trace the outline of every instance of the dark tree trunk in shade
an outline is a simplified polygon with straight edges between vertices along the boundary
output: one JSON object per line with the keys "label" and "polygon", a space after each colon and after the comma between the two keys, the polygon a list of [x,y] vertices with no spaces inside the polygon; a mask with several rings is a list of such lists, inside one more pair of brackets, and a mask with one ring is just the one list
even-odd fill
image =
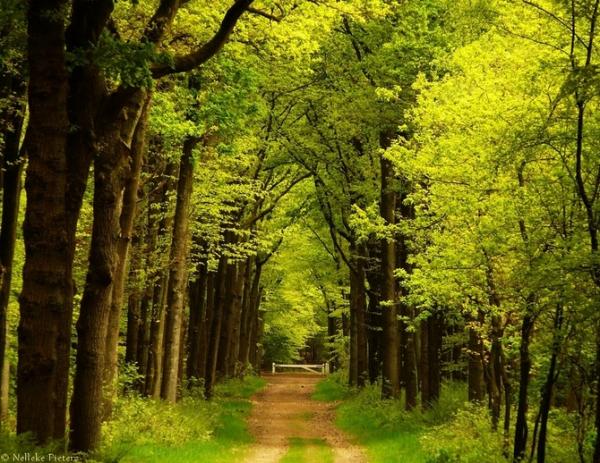
{"label": "dark tree trunk in shade", "polygon": [[223,303],[226,287],[226,281],[229,267],[226,257],[222,256],[219,261],[219,265],[215,279],[215,285],[213,307],[213,315],[210,330],[210,337],[207,352],[207,362],[205,380],[205,394],[207,398],[211,398],[213,394],[213,389],[216,381],[217,365],[223,320]]}
{"label": "dark tree trunk in shade", "polygon": [[430,393],[430,389],[429,380],[430,376],[429,367],[430,369],[429,360],[429,319],[423,319],[420,323],[420,355],[419,380],[421,396],[421,405],[424,410],[428,407]]}
{"label": "dark tree trunk in shade", "polygon": [[229,351],[227,357],[228,368],[230,376],[239,376],[241,372],[240,366],[238,359],[240,351],[241,329],[243,305],[243,296],[245,285],[247,260],[238,263],[237,277],[233,288],[232,323],[230,334]]}
{"label": "dark tree trunk in shade", "polygon": [[66,142],[68,129],[67,100],[68,77],[65,62],[65,28],[62,18],[56,18],[56,12],[65,9],[68,2],[61,0],[33,0],[29,2],[27,48],[29,68],[29,122],[26,139],[28,161],[26,182],[27,202],[24,225],[25,261],[23,272],[23,284],[20,300],[19,340],[17,382],[17,433],[31,433],[36,443],[44,443],[53,438],[64,436],[65,424],[61,398],[57,393],[61,378],[68,374],[68,367],[59,361],[59,338],[66,335],[61,316],[69,302],[68,259],[64,251],[67,247],[67,216],[65,204],[66,185]]}
{"label": "dark tree trunk in shade", "polygon": [[247,340],[241,361],[243,365],[254,364],[251,359],[255,358],[256,344],[258,340],[257,335],[259,315],[260,297],[260,282],[262,271],[262,264],[258,258],[256,258],[254,274],[253,273],[252,284],[249,297],[248,318]]}
{"label": "dark tree trunk in shade", "polygon": [[246,358],[247,346],[250,340],[251,309],[252,305],[251,297],[252,287],[252,278],[254,270],[254,259],[249,257],[246,260],[243,285],[242,304],[240,326],[239,346],[238,347],[237,359],[239,370],[237,374],[242,375],[246,374],[247,364]]}
{"label": "dark tree trunk in shade", "polygon": [[[398,312],[402,319],[399,323],[399,353],[400,379],[406,393],[405,408],[411,411],[417,404],[418,396],[417,360],[415,334],[411,327],[411,323],[414,319],[414,308],[402,301],[398,306]],[[412,274],[412,266],[409,261],[410,252],[408,239],[404,234],[399,233],[396,240],[396,266],[408,274]],[[413,220],[415,215],[413,206],[404,202],[409,186],[403,181],[403,193],[396,202],[396,214],[404,220]],[[396,289],[398,296],[404,297],[408,295],[407,289],[403,284],[404,280],[398,280]],[[428,382],[429,394],[433,393],[431,387],[435,388],[435,380],[432,384],[431,377]],[[429,368],[429,374],[436,365],[435,361]],[[441,349],[441,337],[438,344]],[[427,338],[431,343],[431,337]],[[439,385],[437,393],[439,396]],[[429,347],[428,352],[432,352]]]}
{"label": "dark tree trunk in shade", "polygon": [[558,357],[561,347],[561,333],[563,322],[563,308],[562,304],[558,303],[555,310],[553,341],[552,345],[550,363],[545,382],[543,386],[540,407],[540,425],[539,438],[537,448],[537,463],[545,463],[547,435],[547,425],[552,402],[552,398],[554,386],[558,378],[557,363]]}
{"label": "dark tree trunk in shade", "polygon": [[481,402],[485,399],[484,376],[483,367],[481,354],[483,350],[481,338],[475,327],[470,327],[467,329],[468,333],[467,358],[468,356],[468,400],[472,402]]}
{"label": "dark tree trunk in shade", "polygon": [[222,294],[220,309],[222,312],[222,321],[220,333],[218,356],[217,357],[217,371],[219,379],[230,377],[228,365],[228,356],[230,348],[230,344],[232,324],[234,299],[234,288],[237,278],[237,265],[232,262],[227,265],[224,292]]}
{"label": "dark tree trunk in shade", "polygon": [[[383,279],[381,296],[383,319],[383,341],[382,398],[398,398],[400,393],[399,350],[399,328],[397,318],[397,290],[394,273],[396,268],[396,240],[391,237],[387,239],[383,239],[381,243],[382,253],[381,261]],[[380,213],[386,224],[393,226],[396,222],[395,215],[397,203],[397,196],[393,188],[392,182],[394,176],[392,162],[382,156],[380,160],[381,166],[381,190]]]}
{"label": "dark tree trunk in shade", "polygon": [[136,291],[128,295],[127,312],[126,350],[125,357],[125,362],[129,364],[136,363],[138,359],[138,354],[140,347],[140,338],[142,321],[141,310],[141,302],[139,297],[139,293]]}
{"label": "dark tree trunk in shade", "polygon": [[520,353],[519,357],[520,363],[519,388],[515,429],[513,456],[516,461],[522,460],[525,456],[527,448],[528,432],[527,414],[528,410],[528,398],[531,362],[529,347],[534,326],[534,318],[531,311],[532,309],[533,300],[529,298],[527,310],[522,320],[521,333]]}
{"label": "dark tree trunk in shade", "polygon": [[194,169],[193,150],[199,140],[195,139],[188,139],[184,143],[180,166],[177,190],[177,195],[170,256],[169,284],[168,288],[166,321],[164,341],[164,361],[161,392],[161,397],[170,402],[175,402],[177,398],[177,386],[179,374],[179,362],[181,339],[181,330],[184,307],[186,287],[187,265],[190,246],[189,223],[190,204],[193,186],[193,173]]}
{"label": "dark tree trunk in shade", "polygon": [[368,359],[366,313],[367,312],[366,303],[365,272],[365,250],[363,245],[355,246],[351,251],[353,256],[352,267],[350,270],[350,301],[351,323],[351,358],[353,373],[352,384],[363,388],[368,377]]}
{"label": "dark tree trunk in shade", "polygon": [[168,274],[165,270],[155,285],[154,289],[151,320],[150,335],[150,342],[145,390],[146,395],[150,396],[156,399],[160,398],[161,383],[163,367],[163,343],[164,335],[166,295],[166,290],[168,283]]}
{"label": "dark tree trunk in shade", "polygon": [[198,265],[198,270],[196,280],[190,283],[189,298],[188,346],[187,375],[189,379],[195,378],[196,379],[204,378],[205,369],[202,360],[206,335],[206,328],[207,296],[206,298],[208,276],[207,263],[204,261]]}
{"label": "dark tree trunk in shade", "polygon": [[[381,304],[382,279],[381,256],[380,241],[371,241],[368,246],[369,263],[366,269],[366,277],[369,285],[367,317],[368,355],[369,377],[369,382],[375,383],[381,373],[383,344],[382,333],[383,335],[383,321]],[[333,336],[335,334],[335,327],[332,327]]]}

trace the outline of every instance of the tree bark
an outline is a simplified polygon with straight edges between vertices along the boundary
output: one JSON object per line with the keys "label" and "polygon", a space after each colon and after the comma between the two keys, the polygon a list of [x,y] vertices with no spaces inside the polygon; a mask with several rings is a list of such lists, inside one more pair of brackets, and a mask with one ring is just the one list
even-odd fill
{"label": "tree bark", "polygon": [[139,120],[136,125],[131,144],[130,169],[125,185],[119,221],[120,230],[116,250],[116,265],[113,278],[107,334],[105,346],[103,379],[105,391],[104,409],[103,411],[104,419],[108,419],[112,412],[112,404],[116,391],[116,382],[118,374],[118,350],[121,316],[126,279],[128,272],[130,246],[137,211],[138,193],[145,149],[145,138],[149,113],[150,97],[148,96],[143,104]]}
{"label": "tree bark", "polygon": [[142,92],[135,92],[128,106],[131,110],[128,114],[124,112],[105,129],[102,138],[103,150],[95,161],[94,176],[94,194],[93,207],[94,213],[88,270],[79,319],[77,324],[78,344],[71,410],[70,446],[72,450],[86,452],[96,449],[100,442],[103,396],[103,375],[105,364],[105,353],[112,291],[114,287],[118,261],[117,253],[120,233],[120,219],[124,188],[128,173],[128,152],[138,120],[142,110],[144,96]]}
{"label": "tree bark", "polygon": [[[400,378],[398,352],[399,348],[397,310],[397,297],[395,276],[396,262],[396,239],[392,237],[381,241],[382,253],[382,269],[383,279],[382,292],[383,334],[382,398],[398,398],[400,394]],[[393,226],[396,222],[395,216],[397,196],[392,187],[393,175],[393,167],[391,161],[381,155],[381,198],[380,209],[381,215],[387,225]]]}
{"label": "tree bark", "polygon": [[204,347],[206,323],[206,299],[208,270],[206,260],[198,265],[198,273],[195,281],[190,283],[189,309],[188,338],[188,346],[187,377],[190,379],[195,378],[197,380],[204,377],[205,370],[201,360]]}
{"label": "tree bark", "polygon": [[227,258],[222,255],[219,261],[219,265],[215,279],[214,310],[214,314],[210,330],[210,337],[208,349],[205,385],[205,394],[207,398],[211,398],[213,394],[213,389],[216,381],[217,365],[218,360],[221,335],[221,331],[223,323],[223,301],[226,285],[226,281],[228,270]]}
{"label": "tree bark", "polygon": [[3,135],[4,143],[2,158],[3,175],[2,180],[2,215],[0,233],[0,371],[2,375],[0,382],[0,422],[4,421],[8,408],[8,390],[9,380],[3,375],[8,375],[10,370],[6,359],[7,325],[7,313],[11,289],[13,260],[16,240],[20,200],[22,185],[23,160],[21,154],[20,144],[25,108],[22,100],[25,93],[25,84],[11,77],[8,90],[16,100],[5,112],[6,117],[10,122]]}
{"label": "tree bark", "polygon": [[180,165],[176,205],[170,256],[170,270],[165,333],[164,363],[162,380],[161,397],[166,401],[174,403],[177,398],[177,386],[179,375],[179,362],[181,339],[181,334],[185,297],[188,258],[190,246],[189,221],[190,205],[193,188],[193,177],[194,167],[193,150],[199,139],[187,139],[184,143]]}
{"label": "tree bark", "polygon": [[29,125],[27,131],[26,147],[29,159],[26,180],[27,204],[23,229],[25,246],[25,261],[23,273],[23,286],[20,299],[19,346],[19,359],[17,375],[17,433],[31,433],[37,443],[45,443],[50,439],[64,435],[64,419],[60,427],[61,401],[55,392],[66,367],[59,362],[59,336],[65,336],[61,315],[69,302],[68,261],[64,251],[67,246],[67,222],[65,202],[66,186],[66,143],[69,124],[67,110],[68,77],[65,62],[65,32],[64,19],[60,13],[68,5],[65,0],[29,1],[27,45],[29,68]]}
{"label": "tree bark", "polygon": [[557,361],[560,350],[561,342],[561,333],[563,321],[563,309],[562,304],[557,303],[554,322],[554,331],[550,363],[547,377],[542,390],[542,396],[540,406],[540,425],[539,438],[537,448],[537,463],[545,463],[547,435],[547,429],[548,419],[552,401],[553,388],[558,378],[557,370]]}
{"label": "tree bark", "polygon": [[360,387],[364,386],[368,377],[368,360],[366,322],[366,298],[364,261],[365,257],[364,245],[353,246],[352,253],[352,267],[350,270],[350,293],[351,329],[354,334],[351,354],[355,354],[353,361],[355,370],[353,380],[354,385]]}
{"label": "tree bark", "polygon": [[482,402],[485,396],[484,385],[484,379],[483,366],[481,357],[481,353],[483,348],[480,336],[476,329],[473,327],[468,327],[468,400],[472,402]]}
{"label": "tree bark", "polygon": [[528,307],[522,321],[521,331],[520,356],[520,366],[519,389],[513,453],[513,457],[515,461],[521,461],[525,456],[527,447],[528,431],[527,415],[528,407],[528,389],[530,376],[531,362],[529,351],[529,346],[534,326],[534,319],[531,310],[532,301],[527,302]]}

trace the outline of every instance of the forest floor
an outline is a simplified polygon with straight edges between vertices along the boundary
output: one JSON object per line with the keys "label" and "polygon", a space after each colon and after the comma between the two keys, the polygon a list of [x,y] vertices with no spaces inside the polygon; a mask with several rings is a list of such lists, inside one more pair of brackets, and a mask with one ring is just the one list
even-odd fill
{"label": "forest floor", "polygon": [[316,385],[323,377],[300,374],[264,375],[267,382],[266,387],[253,397],[253,406],[249,421],[249,428],[256,441],[244,463],[297,463],[318,461],[324,463],[366,463],[366,458],[362,449],[356,445],[340,430],[335,425],[335,403],[320,402],[312,399]]}

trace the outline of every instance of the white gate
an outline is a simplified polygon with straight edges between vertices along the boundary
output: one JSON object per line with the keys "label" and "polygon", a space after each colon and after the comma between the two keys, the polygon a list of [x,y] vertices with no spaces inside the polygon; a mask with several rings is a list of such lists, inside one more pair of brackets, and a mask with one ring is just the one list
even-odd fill
{"label": "white gate", "polygon": [[272,363],[272,374],[276,374],[278,368],[283,369],[287,368],[290,369],[302,369],[314,373],[324,375],[329,373],[329,362],[319,364],[284,364]]}

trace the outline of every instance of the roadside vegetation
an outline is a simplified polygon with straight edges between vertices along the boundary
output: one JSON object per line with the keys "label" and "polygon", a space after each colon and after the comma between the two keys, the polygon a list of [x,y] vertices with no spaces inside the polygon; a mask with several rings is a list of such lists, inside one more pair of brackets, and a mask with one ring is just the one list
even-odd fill
{"label": "roadside vegetation", "polygon": [[[182,399],[173,406],[159,400],[148,400],[133,392],[121,396],[115,404],[113,419],[103,425],[104,440],[103,445],[90,461],[106,463],[183,463],[192,462],[231,463],[240,461],[254,440],[247,430],[246,419],[251,409],[250,397],[264,387],[265,380],[256,376],[248,376],[243,379],[232,379],[216,386],[214,400],[206,401],[199,386],[185,389]],[[53,446],[35,447],[27,437],[18,437],[13,434],[6,433],[0,436],[0,454],[17,455],[31,454],[46,455],[57,451]]]}
{"label": "roadside vegetation", "polygon": [[[357,443],[365,447],[370,463],[501,463],[510,462],[511,458],[507,456],[503,430],[493,431],[490,425],[489,409],[483,404],[479,405],[468,402],[466,384],[459,381],[448,381],[443,384],[439,402],[427,409],[417,408],[406,412],[395,400],[381,400],[381,385],[374,384],[358,389],[349,387],[343,371],[331,375],[317,385],[313,399],[324,401],[338,401],[336,422],[339,427],[353,437]],[[584,456],[592,453],[593,435],[587,437],[587,446],[580,449],[574,448],[576,423],[573,418],[564,413],[555,412],[551,418],[552,437],[548,442],[548,462],[565,463],[580,451]],[[530,429],[534,429],[535,423],[530,423]]]}

